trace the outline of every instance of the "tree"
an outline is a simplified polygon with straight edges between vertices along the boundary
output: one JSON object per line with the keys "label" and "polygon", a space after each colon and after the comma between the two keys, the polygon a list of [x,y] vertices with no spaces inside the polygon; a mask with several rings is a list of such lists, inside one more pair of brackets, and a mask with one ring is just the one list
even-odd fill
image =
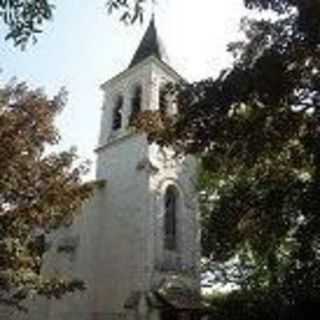
{"label": "tree", "polygon": [[[275,15],[271,20],[243,20],[243,29],[247,37],[246,41],[229,46],[237,59],[232,68],[223,72],[216,80],[210,79],[191,84],[182,84],[177,93],[179,115],[172,119],[162,115],[145,114],[136,124],[149,130],[150,137],[160,143],[172,145],[179,151],[202,157],[203,217],[203,239],[204,255],[217,261],[225,261],[236,256],[240,266],[239,283],[245,287],[257,286],[275,288],[287,302],[318,296],[320,283],[319,272],[319,235],[320,219],[318,214],[320,182],[320,110],[320,75],[319,70],[320,4],[319,0],[243,0],[246,6],[262,10],[271,9]],[[108,2],[111,13],[113,9],[123,10],[122,20],[135,21],[142,16],[144,0],[112,0]],[[150,122],[155,125],[150,131]],[[15,22],[8,24],[11,29]]]}
{"label": "tree", "polygon": [[48,147],[58,144],[59,136],[54,124],[55,117],[62,109],[66,101],[66,95],[63,91],[51,99],[46,96],[42,91],[29,89],[25,84],[13,82],[0,88],[0,237],[0,304],[21,308],[21,302],[33,295],[38,294],[48,297],[53,296],[59,298],[66,292],[83,288],[83,283],[76,279],[47,278],[41,274],[41,267],[44,259],[44,255],[48,248],[46,241],[48,234],[62,226],[70,224],[73,218],[85,199],[89,197],[92,192],[92,184],[82,184],[81,175],[87,171],[86,163],[75,165],[76,154],[74,150],[62,152],[48,152]]}
{"label": "tree", "polygon": [[109,14],[111,14],[115,11],[121,12],[120,13],[120,21],[132,24],[139,20],[141,22],[143,22],[145,8],[146,2],[154,3],[157,1],[155,0],[110,0],[107,2],[107,6]]}
{"label": "tree", "polygon": [[235,55],[234,65],[228,70],[224,70],[216,80],[210,79],[190,84],[181,84],[177,90],[178,115],[168,120],[158,115],[143,114],[137,126],[149,132],[150,138],[161,144],[174,146],[177,151],[202,157],[201,191],[202,203],[203,236],[202,241],[204,254],[215,262],[232,260],[239,268],[231,268],[238,272],[236,276],[238,284],[247,289],[272,288],[287,303],[295,303],[305,300],[319,299],[320,277],[319,249],[320,245],[320,143],[320,1],[248,0],[244,3],[250,8],[271,9],[275,14],[269,19],[243,19],[242,26],[246,36],[246,41],[231,44],[229,48]]}
{"label": "tree", "polygon": [[[23,48],[31,41],[36,42],[38,36],[43,30],[43,25],[51,21],[53,17],[55,9],[55,1],[47,0],[0,0],[0,20],[7,30],[5,37],[6,40],[12,40],[15,46]],[[120,20],[126,23],[134,23],[138,20],[142,21],[143,17],[144,5],[143,5],[146,0],[107,0],[106,5],[107,9],[110,14],[116,10],[121,12]]]}
{"label": "tree", "polygon": [[232,320],[256,320],[260,319],[269,320],[280,319],[281,315],[281,308],[280,304],[275,304],[269,292],[261,290],[257,292],[249,292],[241,290],[236,290],[226,293],[215,293],[207,297],[207,300],[211,307],[211,310],[209,319],[214,319],[221,320],[225,319]]}
{"label": "tree", "polygon": [[0,0],[0,17],[4,26],[6,26],[8,31],[5,37],[6,40],[13,40],[15,46],[19,46],[24,47],[30,39],[36,42],[36,35],[42,31],[42,25],[46,22],[52,19],[54,7],[48,0],[35,0],[31,1],[19,0]]}

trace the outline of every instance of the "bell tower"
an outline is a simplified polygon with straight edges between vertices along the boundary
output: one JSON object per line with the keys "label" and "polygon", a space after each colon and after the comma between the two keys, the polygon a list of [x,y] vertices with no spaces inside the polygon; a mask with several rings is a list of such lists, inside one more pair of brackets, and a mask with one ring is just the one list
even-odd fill
{"label": "bell tower", "polygon": [[[98,285],[96,293],[100,302],[95,309],[103,313],[109,310],[102,310],[107,305],[112,314],[125,314],[133,319],[186,319],[197,314],[201,309],[199,294],[200,281],[199,272],[199,262],[200,258],[198,208],[195,190],[196,178],[196,160],[190,157],[175,157],[170,149],[161,148],[155,144],[149,144],[145,134],[137,133],[130,124],[136,114],[148,110],[159,110],[163,105],[162,91],[166,84],[184,81],[181,77],[170,65],[169,60],[156,28],[154,17],[153,17],[127,69],[101,85],[104,97],[99,143],[97,150],[97,179],[107,182],[102,202],[98,209],[104,217],[101,227],[104,235],[100,243],[100,261],[104,266],[103,272],[98,275],[102,279]],[[174,105],[166,103],[167,111],[175,113]]]}
{"label": "bell tower", "polygon": [[[52,301],[37,307],[31,319],[70,320],[151,320],[199,319],[203,308],[200,296],[200,285],[199,266],[200,256],[198,206],[196,194],[196,160],[191,157],[175,157],[172,150],[148,143],[146,134],[137,132],[132,125],[132,119],[140,112],[148,110],[159,110],[176,113],[175,106],[163,97],[163,87],[168,83],[184,81],[171,66],[158,34],[153,17],[128,67],[122,72],[100,86],[103,93],[103,106],[97,154],[96,178],[105,182],[86,206],[68,234],[57,238],[57,246],[53,245],[48,263],[49,270],[62,270],[63,274],[69,274],[85,281],[87,289],[81,294],[76,293],[58,301]],[[64,248],[62,257],[59,248]]]}

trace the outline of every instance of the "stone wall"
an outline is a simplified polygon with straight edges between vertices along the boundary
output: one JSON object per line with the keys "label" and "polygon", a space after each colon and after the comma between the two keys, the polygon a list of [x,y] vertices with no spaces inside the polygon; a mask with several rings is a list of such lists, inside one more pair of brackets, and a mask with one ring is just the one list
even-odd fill
{"label": "stone wall", "polygon": [[[147,292],[157,286],[166,276],[176,273],[182,274],[192,281],[195,288],[199,288],[199,264],[200,258],[198,209],[195,189],[197,162],[192,158],[176,158],[170,149],[161,149],[155,145],[148,145],[146,135],[136,133],[128,127],[128,121],[131,110],[130,102],[135,85],[141,85],[143,91],[142,110],[157,110],[159,103],[159,88],[167,82],[180,80],[179,76],[168,66],[162,63],[154,57],[150,57],[135,67],[124,72],[102,85],[104,100],[99,142],[97,150],[97,179],[106,181],[105,187],[96,190],[94,197],[87,203],[71,229],[61,230],[54,237],[45,268],[46,273],[62,272],[67,275],[80,277],[87,283],[86,292],[67,295],[63,300],[58,301],[30,303],[33,311],[24,319],[74,320],[127,319],[134,318],[137,311],[124,309],[124,304],[132,292]],[[178,191],[179,199],[177,215],[178,245],[176,253],[164,249],[164,195],[168,185],[174,185]],[[112,132],[112,112],[119,94],[124,97],[122,129]],[[67,248],[66,252],[58,252],[61,247]]]}

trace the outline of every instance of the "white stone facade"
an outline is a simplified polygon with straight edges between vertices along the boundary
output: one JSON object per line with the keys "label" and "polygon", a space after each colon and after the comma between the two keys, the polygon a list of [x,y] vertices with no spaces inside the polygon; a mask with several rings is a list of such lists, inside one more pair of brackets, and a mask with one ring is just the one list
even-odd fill
{"label": "white stone facade", "polygon": [[[199,287],[199,265],[200,258],[198,209],[195,189],[196,185],[196,161],[191,158],[173,157],[171,152],[148,143],[145,135],[132,133],[128,127],[128,121],[131,110],[130,99],[133,91],[137,84],[142,85],[142,110],[157,110],[159,106],[159,90],[163,84],[182,80],[171,68],[154,57],[150,57],[138,65],[114,78],[102,86],[105,96],[98,153],[97,178],[107,180],[106,199],[104,210],[105,214],[109,213],[104,223],[106,227],[105,247],[113,248],[114,254],[106,254],[104,262],[106,274],[119,284],[111,289],[111,282],[106,283],[104,287],[105,292],[111,290],[114,294],[118,291],[116,301],[112,305],[117,306],[115,312],[121,310],[126,299],[132,291],[141,291],[146,292],[161,283],[166,276],[179,273],[186,275],[194,287]],[[177,249],[173,252],[164,249],[164,195],[168,185],[174,185],[179,193],[179,199],[177,219]],[[112,133],[112,108],[118,95],[122,95],[124,100],[122,129]],[[114,270],[108,263],[110,259],[116,262]],[[126,263],[122,264],[123,258]],[[119,283],[123,281],[125,285]]]}
{"label": "white stone facade", "polygon": [[[60,301],[39,302],[24,319],[75,320],[152,319],[159,319],[159,311],[150,309],[145,299],[140,299],[136,308],[126,309],[125,304],[133,293],[138,292],[146,296],[162,284],[168,277],[181,275],[196,291],[200,286],[199,271],[200,252],[199,245],[199,226],[196,193],[196,161],[191,158],[173,157],[172,152],[147,143],[145,134],[138,134],[128,127],[128,121],[131,110],[130,98],[136,85],[142,85],[142,110],[157,110],[159,103],[159,89],[164,83],[182,80],[169,66],[152,56],[102,85],[104,100],[99,143],[97,150],[97,179],[106,181],[105,187],[97,190],[95,195],[85,207],[71,230],[60,233],[47,260],[48,272],[59,271],[82,278],[87,283],[87,290],[83,293],[72,294]],[[178,193],[177,218],[177,248],[173,251],[164,249],[164,195],[169,185],[174,185]],[[120,94],[124,99],[121,130],[112,131],[112,114],[116,99]],[[56,247],[61,245],[71,247],[70,253],[56,253]]]}

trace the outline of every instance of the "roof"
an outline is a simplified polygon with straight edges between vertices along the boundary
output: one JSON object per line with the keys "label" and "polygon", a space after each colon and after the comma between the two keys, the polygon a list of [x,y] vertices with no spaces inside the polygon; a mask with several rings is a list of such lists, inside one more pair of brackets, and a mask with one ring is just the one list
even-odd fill
{"label": "roof", "polygon": [[130,63],[129,68],[131,68],[150,56],[155,56],[160,60],[167,63],[169,62],[168,56],[160,38],[159,38],[156,27],[155,22],[154,16],[152,16],[148,27]]}
{"label": "roof", "polygon": [[162,282],[159,287],[144,293],[140,291],[133,291],[126,300],[124,304],[125,308],[133,309],[138,308],[140,302],[143,297],[145,298],[149,306],[159,309],[173,309],[179,311],[200,311],[204,312],[208,307],[204,302],[200,294],[199,290],[189,286],[186,282],[174,276],[167,279]]}
{"label": "roof", "polygon": [[191,287],[186,283],[177,278],[172,278],[166,281],[160,286],[156,292],[160,299],[162,299],[169,305],[173,308],[177,310],[202,310],[206,307],[203,301],[199,291]]}

